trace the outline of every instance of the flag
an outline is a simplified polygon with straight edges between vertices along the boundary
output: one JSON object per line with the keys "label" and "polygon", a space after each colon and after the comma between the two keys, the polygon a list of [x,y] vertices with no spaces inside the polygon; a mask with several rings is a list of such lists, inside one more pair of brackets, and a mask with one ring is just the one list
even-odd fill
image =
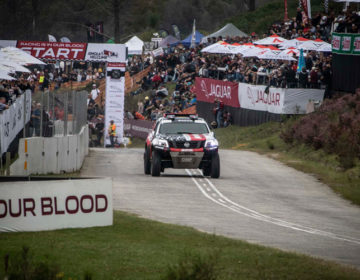
{"label": "flag", "polygon": [[301,72],[302,69],[305,65],[305,61],[303,53],[303,49],[301,49],[300,52],[299,60],[298,61],[297,72]]}
{"label": "flag", "polygon": [[62,37],[60,40],[60,42],[67,43],[71,43],[70,39],[67,37]]}
{"label": "flag", "polygon": [[49,43],[50,42],[57,42],[56,38],[52,35],[48,34]]}
{"label": "flag", "polygon": [[175,37],[177,38],[175,39],[181,40],[180,30],[179,29],[177,25],[173,24],[172,23],[172,27]]}
{"label": "flag", "polygon": [[303,22],[306,23],[307,23],[310,18],[311,20],[311,4],[310,0],[300,0],[301,2],[301,6],[303,10]]}
{"label": "flag", "polygon": [[190,49],[191,48],[195,48],[196,44],[196,22],[194,18],[193,27],[191,41]]}

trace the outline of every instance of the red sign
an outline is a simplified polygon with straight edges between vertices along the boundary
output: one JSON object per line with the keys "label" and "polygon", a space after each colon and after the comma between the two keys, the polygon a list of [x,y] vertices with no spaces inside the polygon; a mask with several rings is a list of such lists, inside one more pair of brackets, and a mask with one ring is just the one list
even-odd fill
{"label": "red sign", "polygon": [[60,60],[84,60],[85,58],[87,43],[74,43],[52,42],[30,41],[17,41],[17,47],[29,53],[33,56],[39,59]]}
{"label": "red sign", "polygon": [[205,102],[212,103],[217,99],[224,102],[224,105],[239,108],[240,104],[238,96],[238,83],[228,82],[217,80],[205,78],[196,78],[195,85],[195,89],[197,96],[197,100]]}

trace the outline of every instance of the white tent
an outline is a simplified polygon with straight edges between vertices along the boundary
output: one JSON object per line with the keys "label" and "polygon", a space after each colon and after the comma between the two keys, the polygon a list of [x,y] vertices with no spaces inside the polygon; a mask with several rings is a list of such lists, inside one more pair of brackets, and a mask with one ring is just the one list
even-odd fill
{"label": "white tent", "polygon": [[133,36],[130,40],[125,43],[125,44],[128,48],[128,54],[131,55],[140,55],[143,53],[143,49],[144,43],[141,39],[136,36]]}
{"label": "white tent", "polygon": [[233,37],[237,37],[235,36],[244,37],[249,37],[247,34],[237,28],[237,27],[230,23],[229,23],[217,31],[207,36],[203,37],[201,41],[202,43],[206,43],[208,38],[212,38],[213,37],[217,38],[217,37],[221,36],[224,38],[228,37],[226,36]]}
{"label": "white tent", "polygon": [[277,60],[284,60],[291,61],[295,61],[297,60],[288,55],[282,55],[277,51],[268,50],[262,54],[257,56],[260,59]]}
{"label": "white tent", "polygon": [[260,40],[254,42],[254,44],[267,45],[278,45],[286,42],[289,41],[285,39],[275,34],[275,35],[270,36]]}

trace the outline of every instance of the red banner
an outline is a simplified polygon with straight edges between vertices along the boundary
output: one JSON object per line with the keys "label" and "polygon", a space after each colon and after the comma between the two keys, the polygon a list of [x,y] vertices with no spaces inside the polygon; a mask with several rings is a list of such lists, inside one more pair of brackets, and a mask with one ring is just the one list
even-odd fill
{"label": "red banner", "polygon": [[30,41],[17,41],[17,48],[19,48],[30,53],[33,56],[39,59],[60,60],[84,60],[85,58],[87,43],[74,43],[52,42]]}
{"label": "red banner", "polygon": [[228,82],[217,80],[205,78],[196,78],[195,85],[195,89],[198,101],[201,101],[210,103],[214,103],[215,99],[217,99],[224,102],[224,105],[239,108],[240,104],[238,94],[238,83]]}

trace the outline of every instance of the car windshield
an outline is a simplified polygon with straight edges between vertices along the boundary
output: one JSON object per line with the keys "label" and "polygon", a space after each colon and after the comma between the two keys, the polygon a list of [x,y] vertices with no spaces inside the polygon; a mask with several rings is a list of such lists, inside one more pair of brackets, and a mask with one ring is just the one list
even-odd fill
{"label": "car windshield", "polygon": [[181,134],[185,133],[194,134],[204,134],[209,133],[209,131],[207,125],[203,123],[187,122],[174,122],[170,123],[165,123],[160,126],[159,133],[162,134]]}

